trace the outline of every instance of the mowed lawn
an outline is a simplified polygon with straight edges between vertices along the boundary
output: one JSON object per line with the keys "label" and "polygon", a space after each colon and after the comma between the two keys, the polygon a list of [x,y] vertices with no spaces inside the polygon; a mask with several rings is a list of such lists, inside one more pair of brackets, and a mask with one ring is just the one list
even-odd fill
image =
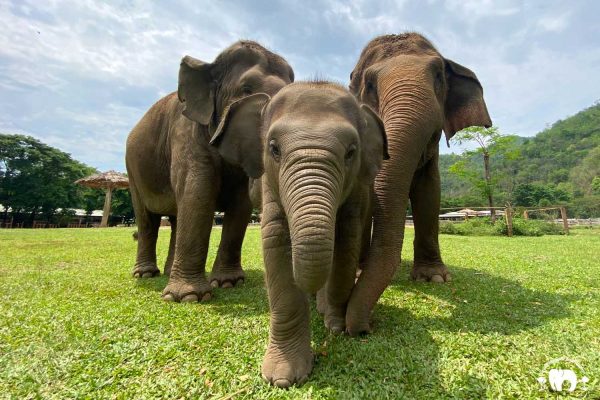
{"label": "mowed lawn", "polygon": [[[243,287],[215,290],[215,298],[208,304],[170,304],[160,300],[166,277],[135,281],[130,274],[134,261],[136,244],[131,238],[134,228],[87,229],[0,230],[0,398],[232,398],[382,398],[403,399],[556,398],[549,392],[541,392],[537,380],[546,362],[564,356],[578,361],[589,378],[587,398],[600,398],[600,230],[576,230],[571,235],[526,238],[441,236],[442,254],[453,272],[452,284],[411,283],[408,276],[412,257],[412,230],[406,229],[404,259],[395,279],[374,310],[372,335],[360,338],[329,335],[314,308],[312,313],[313,347],[317,355],[314,369],[306,385],[288,390],[273,389],[260,379],[260,366],[268,338],[268,304],[264,286],[259,228],[251,227],[245,240],[243,258],[248,277]],[[159,238],[159,261],[161,268],[168,248],[169,230],[162,229]],[[221,230],[213,231],[209,259],[212,266]]]}

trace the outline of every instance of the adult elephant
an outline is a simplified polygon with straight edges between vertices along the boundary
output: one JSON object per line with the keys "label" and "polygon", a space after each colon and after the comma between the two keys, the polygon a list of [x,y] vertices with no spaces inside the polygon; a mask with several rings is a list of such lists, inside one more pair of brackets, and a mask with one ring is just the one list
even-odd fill
{"label": "adult elephant", "polygon": [[[133,275],[137,277],[151,277],[160,273],[156,263],[156,242],[161,215],[170,216],[172,231],[168,258],[164,273],[171,276],[163,293],[163,298],[168,301],[200,301],[210,299],[212,286],[231,287],[245,278],[241,263],[241,247],[252,208],[248,190],[250,165],[236,166],[226,162],[209,142],[230,104],[243,97],[256,93],[276,94],[281,88],[294,80],[293,70],[284,59],[252,41],[239,41],[220,53],[213,63],[206,63],[188,56],[183,58],[180,66],[178,91],[168,95],[153,105],[131,132],[127,141],[126,162],[138,230],[138,250]],[[205,278],[205,264],[215,210],[224,211],[223,231],[217,255],[209,281]],[[247,150],[240,147],[236,151],[243,152]]]}
{"label": "adult elephant", "polygon": [[439,142],[443,128],[447,141],[458,131],[469,126],[492,126],[483,97],[482,86],[472,71],[442,56],[426,38],[415,32],[396,35],[386,35],[375,38],[364,48],[351,76],[350,90],[354,95],[377,111],[383,121],[388,138],[390,160],[384,164],[375,181],[376,196],[371,244],[363,270],[353,291],[347,313],[347,328],[352,335],[370,331],[369,318],[375,304],[392,279],[395,271],[400,262],[407,206],[410,198],[415,227],[413,279],[442,282],[450,280],[450,273],[441,258],[438,241],[438,218],[440,203],[440,180],[438,166]]}

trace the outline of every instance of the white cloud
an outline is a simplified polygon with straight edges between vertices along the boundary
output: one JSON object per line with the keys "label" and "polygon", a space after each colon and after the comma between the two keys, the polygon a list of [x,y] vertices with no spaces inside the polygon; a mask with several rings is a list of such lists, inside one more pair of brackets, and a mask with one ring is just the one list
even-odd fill
{"label": "white cloud", "polygon": [[367,0],[309,0],[301,3],[282,0],[267,3],[232,0],[227,2],[182,0],[167,3],[136,0],[102,2],[91,0],[74,1],[0,0],[0,130],[4,132],[27,133],[73,154],[75,158],[102,169],[123,169],[124,142],[128,132],[151,104],[176,88],[179,60],[185,53],[210,62],[224,48],[239,38],[255,39],[284,56],[293,65],[298,79],[319,75],[345,83],[364,45],[377,34],[417,30],[429,37],[444,55],[474,70],[483,84],[487,102],[494,121],[504,132],[530,136],[557,119],[573,113],[597,100],[600,77],[596,70],[600,62],[600,31],[595,19],[600,12],[600,3],[590,0],[566,4],[556,0],[521,2],[510,0],[430,0],[426,2],[385,0],[374,2]]}
{"label": "white cloud", "polygon": [[515,14],[520,11],[519,2],[510,0],[506,1],[498,0],[445,0],[445,9],[454,13],[453,14],[460,16],[465,19],[473,21],[483,17],[507,17]]}
{"label": "white cloud", "polygon": [[544,31],[553,32],[559,33],[565,30],[569,26],[569,21],[570,13],[564,13],[566,14],[551,16],[546,16],[539,19],[537,24],[539,28],[540,28]]}

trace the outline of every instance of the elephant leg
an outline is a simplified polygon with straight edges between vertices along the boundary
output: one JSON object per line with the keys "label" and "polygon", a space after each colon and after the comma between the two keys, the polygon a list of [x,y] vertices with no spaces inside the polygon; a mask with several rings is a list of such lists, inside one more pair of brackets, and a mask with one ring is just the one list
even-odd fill
{"label": "elephant leg", "polygon": [[[366,265],[357,280],[348,303],[346,314],[346,331],[352,336],[363,334],[371,332],[370,320],[372,311],[381,295],[392,281],[396,270],[400,262],[410,182],[405,176],[405,171],[410,171],[409,167],[400,168],[396,167],[392,170],[385,166],[376,178],[376,186],[377,194],[373,206],[373,222],[371,240]],[[399,185],[387,184],[393,181]]]}
{"label": "elephant leg", "polygon": [[440,178],[437,157],[434,157],[415,174],[410,193],[411,204],[413,212],[415,234],[414,245],[414,262],[411,274],[411,279],[419,281],[445,282],[451,280],[451,276],[441,257],[438,240],[439,226],[440,194]]}
{"label": "elephant leg", "polygon": [[346,204],[337,215],[336,239],[332,269],[326,286],[327,292],[327,305],[324,315],[325,326],[334,333],[343,333],[346,328],[346,309],[355,281],[361,247],[362,225],[359,204]]}
{"label": "elephant leg", "polygon": [[149,212],[140,200],[135,189],[131,190],[133,204],[136,217],[136,221],[138,232],[137,239],[138,237],[136,262],[132,273],[135,278],[145,278],[157,276],[160,274],[156,261],[156,245],[160,223],[160,215]]}
{"label": "elephant leg", "polygon": [[189,302],[210,300],[212,289],[205,276],[205,267],[211,231],[214,217],[216,197],[215,193],[200,182],[192,182],[187,184],[178,202],[175,249],[169,281],[162,294],[164,301]]}
{"label": "elephant leg", "polygon": [[264,380],[278,387],[288,387],[294,384],[301,384],[307,379],[313,365],[313,356],[310,343],[309,306],[307,295],[294,284],[289,229],[280,206],[271,200],[265,199],[263,208],[262,231],[263,255],[266,272],[266,283],[268,292],[270,311],[270,329],[269,342],[262,364],[262,376]]}
{"label": "elephant leg", "polygon": [[243,241],[248,223],[249,223],[252,211],[252,204],[245,188],[234,195],[235,200],[231,206],[225,212],[222,233],[218,251],[209,280],[213,287],[230,288],[245,280],[245,274],[242,268],[241,261],[241,254]]}
{"label": "elephant leg", "polygon": [[358,263],[360,269],[363,270],[367,265],[367,260],[369,256],[369,249],[371,246],[371,229],[373,226],[373,220],[372,216],[373,212],[369,210],[366,217],[364,219],[361,236],[360,243],[360,255]]}
{"label": "elephant leg", "polygon": [[171,233],[169,245],[168,255],[165,263],[164,270],[164,275],[169,276],[172,268],[175,250],[177,226],[177,218],[174,216],[169,216],[169,220],[171,227]]}

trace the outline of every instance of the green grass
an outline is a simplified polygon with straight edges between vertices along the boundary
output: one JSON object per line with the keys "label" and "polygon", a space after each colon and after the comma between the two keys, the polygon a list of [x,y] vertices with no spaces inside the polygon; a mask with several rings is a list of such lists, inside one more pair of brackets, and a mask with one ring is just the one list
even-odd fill
{"label": "green grass", "polygon": [[[600,231],[578,229],[568,236],[520,237],[466,237],[441,235],[443,254],[453,273],[453,282],[446,285],[414,283],[409,280],[412,230],[407,229],[403,264],[374,311],[374,332],[363,339],[329,335],[313,308],[313,347],[317,355],[315,367],[307,384],[285,391],[268,386],[260,379],[260,366],[268,335],[268,305],[264,287],[259,229],[250,227],[245,243],[243,258],[248,277],[242,288],[215,290],[215,298],[210,304],[170,304],[162,301],[159,294],[166,283],[165,277],[138,281],[130,277],[135,251],[130,228],[104,229],[0,230],[0,397],[13,398],[361,398],[425,399],[442,398],[470,399],[489,398],[554,398],[554,394],[538,391],[537,378],[546,361],[563,356],[578,360],[590,378],[588,398],[600,398]],[[166,258],[169,230],[161,230],[159,241],[159,262]],[[212,264],[221,230],[215,228],[209,255]]]}

